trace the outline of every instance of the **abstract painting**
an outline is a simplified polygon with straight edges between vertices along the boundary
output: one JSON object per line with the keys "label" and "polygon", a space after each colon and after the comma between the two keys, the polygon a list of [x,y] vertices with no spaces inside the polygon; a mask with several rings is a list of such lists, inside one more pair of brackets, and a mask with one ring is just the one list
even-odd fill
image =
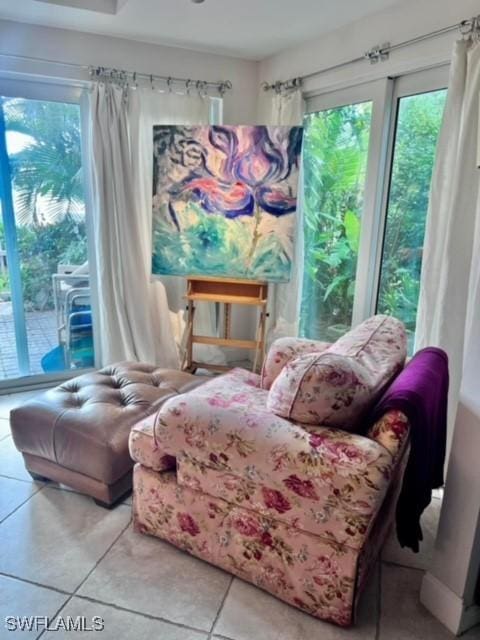
{"label": "abstract painting", "polygon": [[165,275],[229,277],[284,282],[289,280],[293,255],[300,156],[303,131],[301,127],[257,126],[154,126],[153,223],[152,273]]}

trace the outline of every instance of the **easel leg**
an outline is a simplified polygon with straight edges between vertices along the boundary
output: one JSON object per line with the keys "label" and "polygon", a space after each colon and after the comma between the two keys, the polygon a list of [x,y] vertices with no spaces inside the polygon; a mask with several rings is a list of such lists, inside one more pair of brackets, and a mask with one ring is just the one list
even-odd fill
{"label": "easel leg", "polygon": [[224,337],[225,339],[229,339],[231,335],[231,304],[229,303],[225,303],[224,306]]}
{"label": "easel leg", "polygon": [[185,353],[184,360],[182,368],[187,371],[193,372],[193,325],[194,321],[195,307],[192,301],[189,301],[187,308],[187,326],[186,330],[187,338],[187,343]]}
{"label": "easel leg", "polygon": [[261,311],[259,319],[259,323],[257,328],[256,337],[257,346],[256,346],[254,363],[252,371],[257,373],[263,365],[263,361],[265,356],[265,342],[266,320],[266,315],[267,315],[265,311]]}

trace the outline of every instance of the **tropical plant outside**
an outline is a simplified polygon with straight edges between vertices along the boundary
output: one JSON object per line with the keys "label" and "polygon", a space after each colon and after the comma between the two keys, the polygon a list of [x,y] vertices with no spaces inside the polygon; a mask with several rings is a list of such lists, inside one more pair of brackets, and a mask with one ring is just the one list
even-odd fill
{"label": "tropical plant outside", "polygon": [[377,308],[379,312],[394,315],[405,323],[409,335],[410,349],[412,351],[420,284],[420,279],[426,216],[428,208],[430,186],[437,142],[446,99],[446,89],[428,93],[405,97],[400,100],[386,224],[378,302]]}
{"label": "tropical plant outside", "polygon": [[[9,145],[9,155],[24,302],[26,310],[43,310],[53,308],[52,275],[57,272],[58,264],[83,264],[87,259],[86,234],[81,165],[80,118],[78,105],[16,98],[2,98],[8,141],[16,140],[17,145]],[[0,297],[8,297],[9,285],[7,276],[0,279]],[[5,248],[3,224],[0,224],[0,247]]]}
{"label": "tropical plant outside", "polygon": [[305,271],[301,317],[301,334],[315,339],[334,340],[349,328],[351,321],[360,230],[360,219],[362,210],[372,107],[371,101],[311,114],[306,117],[304,139],[304,207],[305,229]]}
{"label": "tropical plant outside", "polygon": [[[371,116],[371,103],[366,102],[312,114],[306,117],[304,153],[305,201],[305,272],[301,319],[301,335],[317,339],[334,340],[350,327],[352,313]],[[437,140],[447,91],[441,90],[400,99],[385,234],[377,310],[400,318],[406,325],[412,347],[415,326],[426,215]]]}

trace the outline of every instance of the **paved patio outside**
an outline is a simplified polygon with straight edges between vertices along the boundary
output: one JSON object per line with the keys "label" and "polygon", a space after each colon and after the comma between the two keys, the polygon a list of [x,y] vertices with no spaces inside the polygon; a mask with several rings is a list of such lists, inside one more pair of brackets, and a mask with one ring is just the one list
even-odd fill
{"label": "paved patio outside", "polygon": [[[27,334],[30,360],[30,371],[31,375],[44,373],[41,366],[41,359],[45,354],[58,345],[55,314],[53,310],[47,311],[34,311],[26,313]],[[18,368],[13,317],[11,303],[3,301],[0,305],[0,380],[19,377],[20,373]]]}

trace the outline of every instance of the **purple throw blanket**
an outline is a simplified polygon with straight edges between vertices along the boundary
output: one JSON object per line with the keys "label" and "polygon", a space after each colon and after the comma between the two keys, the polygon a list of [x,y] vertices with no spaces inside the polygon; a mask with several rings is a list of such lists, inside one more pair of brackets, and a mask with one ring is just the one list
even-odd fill
{"label": "purple throw blanket", "polygon": [[430,503],[432,490],[443,485],[443,473],[446,445],[447,402],[449,380],[447,355],[443,350],[432,347],[418,351],[389,387],[374,408],[371,418],[373,423],[389,410],[400,410],[408,419],[410,423],[411,450],[396,511],[397,534],[400,545],[409,547],[418,553],[419,543],[423,538],[420,522],[421,514]]}

